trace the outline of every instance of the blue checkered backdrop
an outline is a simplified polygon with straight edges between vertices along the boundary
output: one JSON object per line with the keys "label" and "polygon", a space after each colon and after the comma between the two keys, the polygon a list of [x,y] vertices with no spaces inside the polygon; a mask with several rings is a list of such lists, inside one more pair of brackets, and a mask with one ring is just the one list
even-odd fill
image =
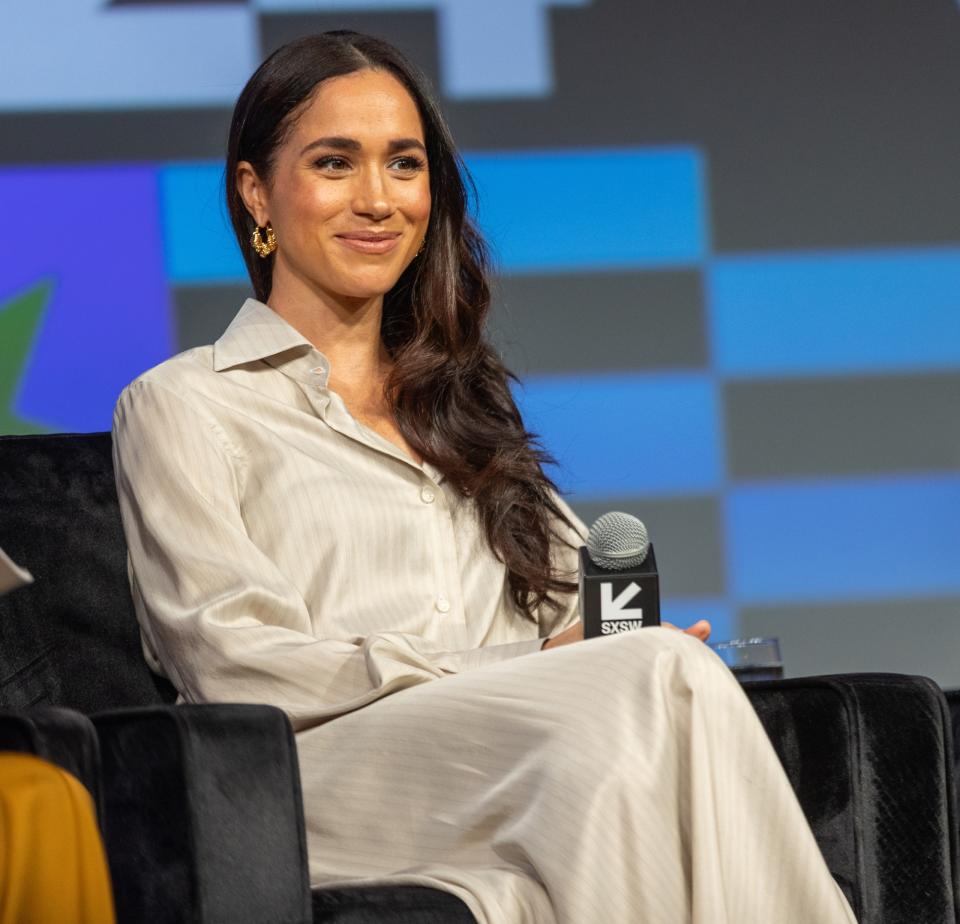
{"label": "blue checkered backdrop", "polygon": [[522,381],[517,398],[559,463],[555,476],[585,520],[611,508],[634,512],[647,522],[657,546],[668,618],[713,618],[717,635],[779,635],[789,674],[872,669],[923,673],[960,686],[960,8],[955,0],[766,0],[762,3],[636,0],[262,0],[215,2],[139,0],[23,0],[6,4],[0,34],[0,200],[6,208],[5,260],[0,265],[0,433],[106,430],[117,393],[133,376],[177,351],[216,339],[248,293],[242,262],[229,232],[219,194],[227,120],[239,88],[265,54],[295,36],[336,27],[372,32],[397,43],[431,75],[479,188],[478,213],[500,263],[493,335]]}

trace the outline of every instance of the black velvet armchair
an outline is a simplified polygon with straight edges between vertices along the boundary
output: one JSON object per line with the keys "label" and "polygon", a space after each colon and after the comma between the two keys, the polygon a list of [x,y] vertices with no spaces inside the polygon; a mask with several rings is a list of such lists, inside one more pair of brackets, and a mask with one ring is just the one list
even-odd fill
{"label": "black velvet armchair", "polygon": [[[203,924],[291,924],[295,922],[469,924],[474,920],[463,902],[441,891],[410,887],[309,890],[302,810],[294,737],[283,713],[269,706],[225,704],[175,707],[173,687],[151,673],[143,660],[126,578],[125,551],[113,481],[109,434],[0,437],[0,545],[34,574],[37,582],[0,600],[0,749],[27,750],[66,766],[92,790],[100,815],[120,922],[199,922]],[[831,871],[847,895],[861,924],[957,924],[957,831],[953,789],[951,721],[944,696],[930,680],[892,675],[852,675],[751,684],[747,691],[787,771]]]}

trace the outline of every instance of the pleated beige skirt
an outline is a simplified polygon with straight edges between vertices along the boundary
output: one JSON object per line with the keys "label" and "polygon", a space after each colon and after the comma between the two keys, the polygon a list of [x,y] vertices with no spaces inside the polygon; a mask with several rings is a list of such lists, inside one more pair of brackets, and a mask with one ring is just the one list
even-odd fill
{"label": "pleated beige skirt", "polygon": [[463,898],[481,924],[592,924],[848,924],[855,919],[828,870],[762,726],[735,679],[705,645],[677,631],[652,628],[535,653],[422,684],[297,736],[306,812],[311,881],[315,886],[351,883],[414,883],[445,889]]}

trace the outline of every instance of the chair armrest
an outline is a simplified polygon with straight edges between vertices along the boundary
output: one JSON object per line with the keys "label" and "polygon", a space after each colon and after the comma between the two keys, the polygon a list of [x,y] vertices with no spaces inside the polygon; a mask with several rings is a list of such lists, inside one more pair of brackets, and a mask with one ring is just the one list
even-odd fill
{"label": "chair armrest", "polygon": [[955,781],[960,779],[960,751],[958,747],[960,743],[960,689],[948,689],[943,691],[947,704],[951,722],[953,741],[953,757],[954,777]]}
{"label": "chair armrest", "polygon": [[125,709],[92,716],[100,740],[105,821],[105,842],[113,880],[118,920],[202,924],[308,924],[311,914],[302,801],[295,742],[287,717],[277,708],[256,705],[212,704]]}
{"label": "chair armrest", "polygon": [[53,763],[67,771],[81,782],[91,794],[101,822],[102,812],[100,793],[100,756],[96,730],[88,717],[71,709],[43,706],[20,712],[0,712],[0,749],[32,754]]}
{"label": "chair armrest", "polygon": [[768,733],[808,819],[830,869],[848,897],[859,924],[914,924],[918,921],[957,922],[957,833],[951,759],[951,729],[946,703],[938,687],[927,678],[876,674],[812,677],[744,685],[745,689]]}

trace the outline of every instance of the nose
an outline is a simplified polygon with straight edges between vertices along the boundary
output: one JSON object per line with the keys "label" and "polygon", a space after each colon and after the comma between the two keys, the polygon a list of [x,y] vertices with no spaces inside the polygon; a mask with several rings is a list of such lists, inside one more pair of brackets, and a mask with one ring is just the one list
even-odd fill
{"label": "nose", "polygon": [[378,221],[389,216],[395,210],[389,194],[388,184],[380,169],[371,167],[362,171],[358,177],[353,197],[352,206],[354,213]]}

